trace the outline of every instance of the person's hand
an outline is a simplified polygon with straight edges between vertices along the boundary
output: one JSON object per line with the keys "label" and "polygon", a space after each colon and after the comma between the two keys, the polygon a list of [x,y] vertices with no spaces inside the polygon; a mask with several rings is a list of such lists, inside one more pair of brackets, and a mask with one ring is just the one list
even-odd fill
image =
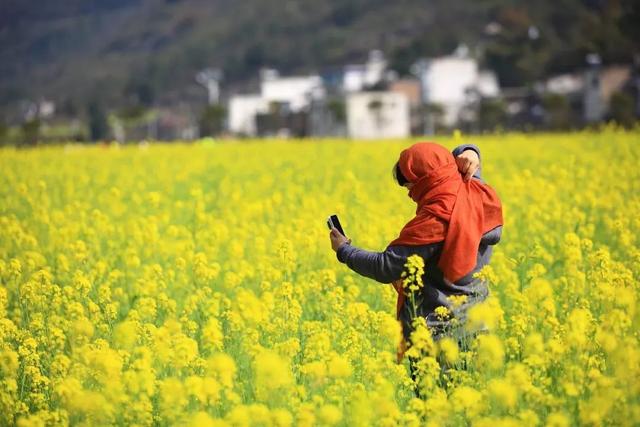
{"label": "person's hand", "polygon": [[480,165],[478,154],[473,150],[464,150],[460,155],[458,155],[455,159],[458,169],[462,176],[465,181],[469,180],[475,173],[478,169]]}
{"label": "person's hand", "polygon": [[329,235],[331,242],[332,249],[337,252],[338,249],[344,244],[350,244],[352,239],[348,239],[339,232],[336,228],[332,228]]}

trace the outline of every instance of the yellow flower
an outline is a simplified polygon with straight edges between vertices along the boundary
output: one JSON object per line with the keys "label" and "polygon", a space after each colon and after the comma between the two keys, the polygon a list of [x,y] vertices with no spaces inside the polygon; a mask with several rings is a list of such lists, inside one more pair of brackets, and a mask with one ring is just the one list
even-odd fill
{"label": "yellow flower", "polygon": [[504,348],[500,338],[491,334],[479,336],[477,340],[477,359],[476,359],[478,366],[491,370],[496,370],[502,367],[504,359]]}
{"label": "yellow flower", "polygon": [[457,342],[447,336],[438,341],[439,354],[441,355],[448,364],[454,364],[458,360],[459,356],[459,348]]}
{"label": "yellow flower", "polygon": [[271,417],[273,421],[274,426],[279,427],[290,427],[293,423],[293,417],[290,412],[285,409],[279,408],[271,410]]}
{"label": "yellow flower", "polygon": [[20,417],[17,422],[17,427],[45,427],[46,424],[44,419],[40,415],[36,414],[31,414],[25,417]]}
{"label": "yellow flower", "polygon": [[209,320],[202,330],[202,342],[205,349],[210,351],[213,350],[217,351],[222,350],[223,346],[223,341],[224,337],[220,323],[216,318],[210,318]]}
{"label": "yellow flower", "polygon": [[447,300],[451,303],[451,307],[453,308],[457,308],[461,306],[466,303],[468,299],[468,295],[451,295],[447,297]]}
{"label": "yellow flower", "polygon": [[558,412],[553,412],[547,416],[546,423],[546,427],[568,427],[572,424],[569,419],[564,413]]}
{"label": "yellow flower", "polygon": [[334,405],[323,405],[318,411],[318,421],[323,425],[331,426],[336,425],[342,420],[342,412],[339,408]]}
{"label": "yellow flower", "polygon": [[589,310],[581,308],[577,308],[570,312],[567,320],[568,326],[567,340],[571,344],[580,349],[584,348],[589,342],[593,326],[592,325],[592,316]]}
{"label": "yellow flower", "polygon": [[256,395],[259,400],[264,400],[268,398],[270,394],[275,392],[279,389],[285,388],[293,384],[293,377],[288,363],[276,353],[271,351],[265,350],[257,355],[253,364],[255,375],[255,386]]}
{"label": "yellow flower", "polygon": [[329,376],[336,378],[346,378],[350,377],[353,370],[348,358],[335,354],[327,361],[327,365],[329,369]]}
{"label": "yellow flower", "polygon": [[114,329],[114,344],[119,348],[130,350],[134,347],[138,338],[137,333],[138,326],[136,322],[130,321],[126,321],[117,325]]}
{"label": "yellow flower", "polygon": [[196,341],[182,334],[178,334],[173,337],[173,344],[171,361],[172,361],[174,367],[178,369],[185,367],[195,359],[198,355],[198,346]]}
{"label": "yellow flower", "polygon": [[301,372],[309,377],[314,381],[318,382],[322,382],[325,378],[327,374],[327,370],[325,362],[320,361],[314,361],[305,364],[300,367],[300,372]]}
{"label": "yellow flower", "polygon": [[518,393],[516,388],[509,382],[503,379],[491,379],[487,385],[487,391],[494,405],[507,410],[514,410],[518,401]]}
{"label": "yellow flower", "polygon": [[229,388],[233,387],[236,372],[237,368],[234,359],[225,353],[218,353],[208,358],[208,369],[222,385]]}
{"label": "yellow flower", "polygon": [[225,421],[213,419],[207,412],[200,411],[193,414],[189,419],[187,426],[192,427],[223,427],[227,425]]}
{"label": "yellow flower", "polygon": [[475,418],[483,409],[484,405],[484,401],[481,393],[477,390],[468,386],[461,386],[456,388],[455,388],[451,395],[450,400],[453,404],[454,410],[460,410],[465,412],[467,416],[471,419]]}
{"label": "yellow flower", "polygon": [[10,349],[6,348],[0,351],[0,372],[2,372],[3,376],[15,375],[15,373],[19,367],[18,354]]}
{"label": "yellow flower", "polygon": [[426,320],[422,317],[418,317],[413,320],[413,330],[410,337],[411,345],[405,354],[409,357],[419,358],[425,355],[433,355],[435,352],[435,345],[430,331],[426,325]]}
{"label": "yellow flower", "polygon": [[404,271],[402,273],[403,283],[403,287],[412,292],[416,291],[423,286],[422,276],[424,275],[424,259],[420,256],[415,254],[408,257],[406,262]]}
{"label": "yellow flower", "polygon": [[449,309],[447,307],[443,306],[439,306],[435,308],[434,312],[438,320],[442,321],[446,320],[450,317],[451,313]]}
{"label": "yellow flower", "polygon": [[[499,426],[639,425],[640,359],[638,302],[640,269],[640,207],[637,132],[608,125],[601,129],[575,133],[479,135],[484,171],[503,202],[504,234],[489,263],[476,276],[489,284],[489,298],[470,307],[465,328],[483,333],[459,351],[453,336],[435,343],[423,317],[417,316],[407,355],[416,359],[417,385],[425,399],[416,399],[407,359],[396,364],[395,351],[402,331],[395,315],[396,292],[389,286],[380,287],[336,261],[320,219],[331,211],[342,212],[358,247],[380,251],[416,209],[383,173],[407,141],[353,144],[340,139],[283,144],[278,141],[246,141],[243,145],[206,140],[191,143],[93,146],[71,144],[23,150],[0,146],[0,178],[3,184],[0,214],[0,415],[5,424],[40,425],[314,426],[318,425]],[[414,255],[401,278],[412,310],[433,290],[423,280],[425,261]],[[443,320],[470,304],[468,296],[451,296],[434,315]],[[451,149],[460,135],[439,141]],[[243,167],[220,167],[233,161],[239,160]],[[602,159],[617,159],[614,167]]]}
{"label": "yellow flower", "polygon": [[486,301],[476,304],[469,309],[465,328],[470,332],[484,329],[495,330],[503,320],[504,313],[497,299],[495,298],[489,297]]}
{"label": "yellow flower", "polygon": [[424,407],[421,411],[418,407],[417,414],[428,414],[429,420],[434,422],[439,425],[446,424],[451,418],[453,410],[451,405],[456,403],[448,400],[446,392],[440,389],[436,389],[423,403]]}

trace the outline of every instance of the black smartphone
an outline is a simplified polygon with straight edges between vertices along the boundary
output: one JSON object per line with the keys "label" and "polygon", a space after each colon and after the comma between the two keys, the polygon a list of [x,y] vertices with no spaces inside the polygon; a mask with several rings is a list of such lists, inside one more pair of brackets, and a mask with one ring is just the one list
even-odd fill
{"label": "black smartphone", "polygon": [[334,228],[336,228],[342,235],[346,237],[346,235],[343,229],[337,216],[336,214],[329,216],[327,220],[327,225],[329,229]]}

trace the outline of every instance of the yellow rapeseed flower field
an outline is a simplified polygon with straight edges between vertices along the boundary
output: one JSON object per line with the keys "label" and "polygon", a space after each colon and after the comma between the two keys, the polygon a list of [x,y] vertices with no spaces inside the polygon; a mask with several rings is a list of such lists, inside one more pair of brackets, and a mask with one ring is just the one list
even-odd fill
{"label": "yellow rapeseed flower field", "polygon": [[[496,189],[504,204],[505,226],[491,263],[480,274],[490,282],[490,297],[469,314],[469,323],[483,323],[490,329],[463,352],[448,338],[435,345],[424,332],[419,337],[422,400],[415,396],[407,364],[394,362],[401,328],[395,319],[395,290],[357,275],[338,262],[329,244],[326,216],[337,212],[356,246],[382,251],[413,213],[415,205],[393,181],[391,170],[401,150],[412,141],[354,142],[333,140],[176,144],[141,146],[70,146],[22,150],[0,149],[0,425],[314,426],[353,425],[513,426],[640,425],[640,133],[607,128],[599,132],[546,135],[516,134],[436,139],[449,148],[468,141],[481,147],[483,178]],[[452,367],[441,372],[441,359]]]}

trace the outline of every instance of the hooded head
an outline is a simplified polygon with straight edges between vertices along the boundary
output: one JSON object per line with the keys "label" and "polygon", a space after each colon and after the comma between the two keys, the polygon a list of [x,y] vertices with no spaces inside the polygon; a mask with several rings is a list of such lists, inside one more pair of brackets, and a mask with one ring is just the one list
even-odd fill
{"label": "hooded head", "polygon": [[451,181],[458,184],[462,182],[462,178],[458,171],[454,157],[446,148],[434,143],[425,142],[415,144],[401,152],[398,162],[398,168],[401,174],[409,183],[413,184],[410,189],[409,195],[416,203],[420,203],[429,192],[441,184]]}
{"label": "hooded head", "polygon": [[453,282],[472,270],[476,262],[476,257],[482,234],[502,224],[502,212],[500,200],[494,190],[486,184],[474,179],[464,182],[458,170],[454,157],[446,148],[434,143],[417,143],[401,152],[398,164],[401,172],[412,185],[408,195],[417,203],[416,216],[403,227],[398,238],[389,244],[418,245],[444,241],[442,252],[438,264],[447,279]]}

